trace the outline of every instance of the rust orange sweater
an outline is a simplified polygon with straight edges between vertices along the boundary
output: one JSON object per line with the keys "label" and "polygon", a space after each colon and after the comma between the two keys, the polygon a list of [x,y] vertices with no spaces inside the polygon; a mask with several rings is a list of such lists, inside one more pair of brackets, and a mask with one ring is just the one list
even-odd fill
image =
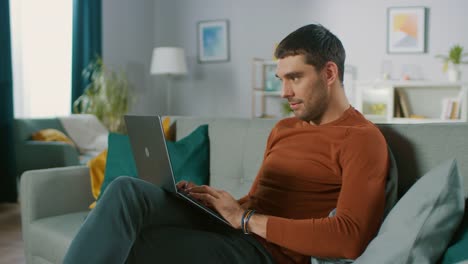
{"label": "rust orange sweater", "polygon": [[[266,240],[257,237],[279,263],[310,263],[310,256],[325,258],[344,258],[355,259],[361,254],[378,230],[382,221],[385,201],[385,185],[389,162],[386,142],[378,128],[364,118],[358,111],[351,107],[338,120],[318,126],[313,125],[295,118],[282,119],[272,130],[267,142],[263,163],[248,195],[240,200],[241,204],[248,202],[248,207],[256,209],[259,214],[269,215],[267,225]],[[334,208],[337,208],[335,217],[327,217]]]}

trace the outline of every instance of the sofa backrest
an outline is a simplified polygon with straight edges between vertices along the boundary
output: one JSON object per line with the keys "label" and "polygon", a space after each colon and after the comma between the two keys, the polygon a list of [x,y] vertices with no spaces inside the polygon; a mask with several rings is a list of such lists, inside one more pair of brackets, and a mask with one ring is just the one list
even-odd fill
{"label": "sofa backrest", "polygon": [[227,118],[205,118],[179,117],[176,121],[176,138],[179,139],[187,135],[197,127],[202,124],[208,124],[209,128],[210,146],[210,185],[227,191],[237,198],[247,194],[257,173],[262,161],[267,138],[272,127],[276,124],[277,120],[261,119]]}
{"label": "sofa backrest", "polygon": [[[223,118],[176,117],[176,138],[179,139],[187,135],[201,124],[209,124],[210,150],[210,185],[227,190],[237,198],[239,198],[247,193],[260,167],[269,133],[278,120],[272,119]],[[463,140],[468,131],[468,123],[433,123],[431,124],[382,124],[378,125],[385,137],[394,155],[398,168],[399,180],[399,198],[403,195],[415,181],[440,163],[450,158],[457,158],[459,171],[464,177],[465,193],[468,193],[468,164],[464,161],[468,161],[468,141]]]}
{"label": "sofa backrest", "polygon": [[429,123],[427,124],[379,124],[378,126],[383,133],[394,155],[398,167],[399,179],[399,198],[410,188],[413,183],[427,172],[449,158],[456,158],[459,171],[464,178],[465,197],[468,193],[468,140],[464,137],[468,135],[468,123]]}
{"label": "sofa backrest", "polygon": [[19,118],[14,120],[14,131],[15,141],[18,143],[30,139],[33,133],[43,129],[56,129],[66,134],[66,133],[58,118]]}

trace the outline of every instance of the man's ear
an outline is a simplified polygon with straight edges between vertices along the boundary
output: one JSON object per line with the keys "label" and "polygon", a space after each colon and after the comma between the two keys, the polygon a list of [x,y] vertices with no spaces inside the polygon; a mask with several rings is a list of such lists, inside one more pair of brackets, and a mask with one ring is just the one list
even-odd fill
{"label": "man's ear", "polygon": [[325,64],[324,71],[326,79],[327,85],[331,85],[339,79],[338,74],[338,67],[334,62],[330,61]]}

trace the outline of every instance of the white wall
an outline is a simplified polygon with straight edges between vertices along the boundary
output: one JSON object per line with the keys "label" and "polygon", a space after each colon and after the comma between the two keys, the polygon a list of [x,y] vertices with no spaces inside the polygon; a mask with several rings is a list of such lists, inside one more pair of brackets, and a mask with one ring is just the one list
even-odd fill
{"label": "white wall", "polygon": [[[462,0],[425,0],[413,1],[395,0],[391,1],[379,0],[355,0],[351,1],[329,0],[327,1],[314,1],[314,7],[311,13],[321,23],[330,29],[342,40],[347,52],[347,63],[357,66],[359,79],[371,80],[379,77],[383,60],[387,60],[392,62],[394,77],[400,78],[405,64],[411,64],[419,67],[422,77],[428,80],[446,81],[447,78],[442,71],[442,62],[435,58],[435,54],[447,54],[450,47],[455,44],[462,44],[468,53],[468,34],[466,34],[466,25],[468,25],[468,17],[465,13],[468,9],[468,1]],[[427,53],[421,54],[387,54],[386,48],[387,32],[386,28],[387,18],[387,8],[396,6],[422,6],[428,8],[428,34]],[[468,80],[468,67],[464,67],[462,75],[464,80]]]}
{"label": "white wall", "polygon": [[[283,36],[303,24],[313,22],[307,15],[307,8],[303,7],[309,5],[307,0],[296,0],[294,6],[280,0],[259,0],[255,1],[241,0],[233,1],[221,0],[184,0],[168,1],[161,0],[155,5],[156,25],[155,43],[160,46],[169,45],[179,46],[185,49],[188,58],[189,74],[178,81],[174,82],[172,96],[172,107],[174,114],[187,115],[250,116],[251,110],[251,61],[253,57],[272,58],[274,44],[280,41]],[[199,20],[228,19],[230,30],[230,62],[198,64],[197,59],[197,42],[196,27]],[[163,92],[165,87],[163,82],[158,82],[163,88]]]}
{"label": "white wall", "polygon": [[103,0],[103,59],[106,64],[116,70],[121,69],[125,71],[130,82],[134,87],[136,99],[131,111],[132,113],[143,114],[157,114],[164,110],[164,106],[159,102],[160,100],[154,88],[154,79],[149,73],[155,26],[154,17],[154,0],[140,0],[136,1],[120,0]]}
{"label": "white wall", "polygon": [[[341,39],[347,51],[347,63],[357,67],[359,79],[374,79],[379,77],[383,60],[391,60],[393,67],[393,76],[400,77],[404,64],[411,64],[419,67],[423,78],[431,80],[447,80],[441,71],[442,63],[434,58],[435,54],[446,53],[453,44],[458,43],[468,48],[468,35],[463,27],[468,24],[468,17],[463,14],[468,8],[468,1],[460,0],[427,0],[411,1],[396,0],[392,1],[380,0],[314,0],[296,0],[292,1],[274,0],[195,0],[141,0],[137,1],[113,0],[104,0],[104,59],[108,62],[123,65],[129,70],[140,95],[139,103],[134,108],[134,112],[148,114],[154,113],[165,114],[165,82],[161,76],[149,76],[149,67],[152,48],[158,46],[179,46],[186,50],[190,74],[173,82],[172,97],[172,114],[186,115],[225,116],[251,116],[251,59],[255,57],[268,59],[272,57],[274,45],[289,33],[302,25],[318,22],[327,27]],[[423,54],[402,55],[398,54],[386,54],[386,31],[387,10],[388,6],[424,6],[429,8],[428,52]],[[228,19],[230,24],[231,61],[223,63],[199,64],[197,60],[197,46],[196,25],[199,20]],[[463,67],[462,80],[468,80],[468,67]]]}

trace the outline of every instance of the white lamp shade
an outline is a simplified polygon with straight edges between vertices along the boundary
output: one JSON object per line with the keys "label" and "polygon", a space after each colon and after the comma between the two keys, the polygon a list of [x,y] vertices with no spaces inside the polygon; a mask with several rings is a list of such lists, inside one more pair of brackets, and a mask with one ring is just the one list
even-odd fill
{"label": "white lamp shade", "polygon": [[150,69],[151,74],[166,74],[181,75],[187,73],[187,68],[185,58],[185,53],[182,48],[172,47],[158,47],[153,49],[153,53],[151,67],[151,71]]}

